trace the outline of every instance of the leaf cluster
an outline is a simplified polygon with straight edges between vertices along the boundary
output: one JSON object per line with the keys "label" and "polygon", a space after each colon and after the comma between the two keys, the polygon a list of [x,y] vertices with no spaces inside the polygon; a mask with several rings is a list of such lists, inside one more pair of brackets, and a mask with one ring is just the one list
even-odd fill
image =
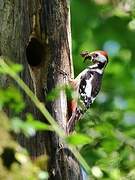
{"label": "leaf cluster", "polygon": [[71,1],[72,27],[73,47],[73,55],[76,76],[88,65],[83,63],[82,59],[79,55],[80,52],[85,50],[92,51],[100,49],[108,51],[109,61],[104,74],[101,91],[96,100],[92,106],[83,117],[76,128],[76,131],[87,135],[92,139],[91,143],[80,148],[82,155],[91,167],[93,178],[106,179],[135,179],[135,140],[134,142],[135,134],[135,94],[134,96],[135,88],[135,50],[135,26],[134,22],[135,2],[132,0],[123,0],[119,1],[103,0],[102,1],[96,0],[91,1],[87,0],[83,1],[80,0],[76,1]]}

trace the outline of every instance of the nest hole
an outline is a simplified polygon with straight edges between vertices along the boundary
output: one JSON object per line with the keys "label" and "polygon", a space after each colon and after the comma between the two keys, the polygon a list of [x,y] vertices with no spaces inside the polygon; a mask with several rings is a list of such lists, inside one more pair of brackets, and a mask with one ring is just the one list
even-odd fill
{"label": "nest hole", "polygon": [[26,49],[26,55],[28,63],[30,66],[36,66],[40,65],[43,59],[44,51],[44,47],[43,45],[37,38],[33,37],[30,39],[30,41]]}

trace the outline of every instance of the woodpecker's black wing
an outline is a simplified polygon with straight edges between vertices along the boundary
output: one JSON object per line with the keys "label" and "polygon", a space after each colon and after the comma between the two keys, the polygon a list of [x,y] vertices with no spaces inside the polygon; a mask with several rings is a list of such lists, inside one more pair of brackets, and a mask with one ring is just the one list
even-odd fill
{"label": "woodpecker's black wing", "polygon": [[92,83],[92,87],[91,94],[92,98],[95,98],[98,94],[100,90],[102,81],[102,74],[97,73],[99,72],[94,71],[93,74],[92,82],[90,83]]}
{"label": "woodpecker's black wing", "polygon": [[91,83],[93,78],[93,74],[89,69],[81,78],[79,89],[79,97],[80,95],[79,99],[83,102],[86,109],[89,108],[90,105],[92,101],[91,96],[92,85]]}
{"label": "woodpecker's black wing", "polygon": [[79,98],[84,104],[87,110],[93,102],[100,90],[102,78],[102,74],[99,73],[95,71],[88,70],[85,75],[84,74],[81,78],[79,89],[79,94],[80,98]]}

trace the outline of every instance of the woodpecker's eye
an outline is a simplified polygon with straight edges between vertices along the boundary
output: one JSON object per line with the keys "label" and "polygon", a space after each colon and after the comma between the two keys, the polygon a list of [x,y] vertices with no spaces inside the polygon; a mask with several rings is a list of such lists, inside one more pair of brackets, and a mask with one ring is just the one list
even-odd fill
{"label": "woodpecker's eye", "polygon": [[98,54],[96,52],[93,56],[93,58],[99,57],[98,56]]}

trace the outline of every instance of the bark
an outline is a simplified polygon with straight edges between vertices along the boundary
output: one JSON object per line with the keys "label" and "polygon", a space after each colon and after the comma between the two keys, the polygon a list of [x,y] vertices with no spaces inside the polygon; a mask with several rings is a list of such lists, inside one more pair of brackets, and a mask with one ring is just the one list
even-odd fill
{"label": "bark", "polygon": [[[41,101],[45,103],[45,99],[46,93],[56,86],[67,82],[67,78],[60,72],[64,71],[71,76],[73,72],[72,69],[70,29],[70,25],[69,2],[65,0],[35,0],[31,1],[27,0],[20,1],[16,0],[0,0],[0,55],[9,57],[12,61],[23,64],[24,70],[21,74],[21,76],[27,85],[31,88]],[[82,179],[79,165],[77,161],[61,141],[55,133],[45,132],[38,132],[35,137],[27,139],[22,134],[17,136],[17,138],[21,145],[27,148],[32,158],[35,158],[42,154],[46,154],[49,156],[48,169],[50,175],[50,179],[69,179],[71,180]],[[67,101],[64,92],[61,92],[59,98],[53,102],[46,104],[49,110],[61,127],[65,129],[67,118],[68,120],[67,105]],[[29,98],[24,95],[24,97],[26,104],[26,110],[20,115],[24,119],[26,112],[31,112],[35,118],[40,120],[45,121],[44,117],[40,113],[31,102]],[[1,77],[1,86],[10,86],[11,80],[6,76]]]}

